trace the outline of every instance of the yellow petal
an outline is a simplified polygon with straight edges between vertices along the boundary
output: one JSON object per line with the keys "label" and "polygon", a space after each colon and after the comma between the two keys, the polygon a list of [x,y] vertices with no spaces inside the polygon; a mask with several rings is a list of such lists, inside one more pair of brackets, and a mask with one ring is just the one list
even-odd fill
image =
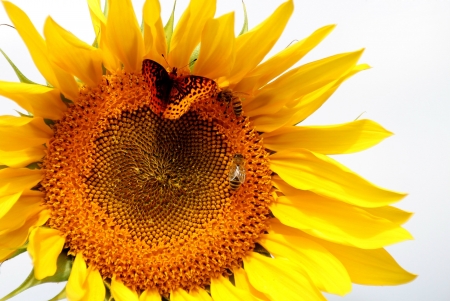
{"label": "yellow petal", "polygon": [[105,286],[101,275],[99,271],[90,266],[87,271],[87,275],[85,283],[86,290],[85,294],[81,300],[84,301],[104,301],[106,292]]}
{"label": "yellow petal", "polygon": [[28,118],[30,117],[19,117],[4,115],[0,117],[0,138],[0,150],[7,151],[13,151],[20,150],[41,145],[47,142],[53,135],[53,131],[45,124],[44,120],[40,117]]}
{"label": "yellow petal", "polygon": [[78,95],[78,87],[73,77],[55,65],[49,60],[48,55],[47,46],[44,40],[37,31],[27,15],[15,5],[7,1],[3,1],[5,9],[15,28],[26,45],[36,66],[40,72],[46,79],[50,83],[55,87],[61,90],[64,95],[68,98],[75,100]]}
{"label": "yellow petal", "polygon": [[415,279],[417,276],[404,270],[385,249],[378,249],[368,250],[345,246],[312,238],[321,244],[333,254],[337,258],[341,261],[347,270],[353,283],[365,285],[397,285],[407,283]]}
{"label": "yellow petal", "polygon": [[[212,299],[206,291],[202,289],[197,289],[199,290],[189,292],[189,293],[184,290],[180,288],[171,293],[170,297],[170,301],[212,301]],[[158,301],[162,299],[161,298],[158,293],[159,300],[158,298]]]}
{"label": "yellow petal", "polygon": [[[6,191],[9,185],[6,185],[0,189],[0,225],[2,224],[3,217],[7,214],[16,203],[22,193],[21,191],[11,194],[5,194]],[[0,226],[0,231],[1,231],[1,227]]]}
{"label": "yellow petal", "polygon": [[304,120],[319,108],[340,86],[344,81],[348,79],[352,76],[361,71],[366,70],[370,68],[370,66],[366,64],[360,64],[351,69],[351,70],[338,79],[306,95],[299,100],[292,101],[292,107],[289,107],[296,112],[292,117],[288,124],[293,125],[298,123]]}
{"label": "yellow petal", "polygon": [[260,115],[252,117],[250,119],[257,130],[261,132],[270,132],[278,129],[281,127],[286,125],[292,118],[295,115],[296,111],[288,108],[284,108],[279,111],[275,113],[267,114]]}
{"label": "yellow petal", "polygon": [[153,290],[147,289],[149,290],[145,290],[141,295],[140,294],[139,301],[161,301],[161,296],[156,289],[151,289]]}
{"label": "yellow petal", "polygon": [[139,300],[137,293],[124,285],[123,283],[117,280],[116,280],[114,276],[111,281],[111,293],[113,298],[117,301],[139,301],[138,298]]}
{"label": "yellow petal", "polygon": [[162,65],[166,64],[162,55],[167,56],[167,48],[165,34],[163,25],[161,17],[161,8],[160,4],[158,0],[145,0],[143,11],[144,30],[145,58],[154,60],[155,61]]}
{"label": "yellow petal", "polygon": [[65,241],[65,239],[60,231],[45,227],[37,227],[30,232],[29,243],[27,249],[33,262],[35,279],[40,280],[46,277],[54,275],[57,269],[57,259],[63,248]]}
{"label": "yellow petal", "polygon": [[374,121],[362,119],[347,123],[327,126],[294,126],[284,127],[272,132],[263,134],[264,146],[275,151],[279,151],[287,149],[304,148],[316,152],[324,154],[343,154],[357,152],[372,147],[393,134],[386,130]]}
{"label": "yellow petal", "polygon": [[253,29],[238,37],[235,44],[236,54],[234,64],[228,80],[230,85],[234,86],[261,62],[279,38],[285,27],[292,13],[294,8],[292,0],[288,0],[277,8],[272,15]]}
{"label": "yellow petal", "polygon": [[248,291],[254,296],[262,300],[266,301],[270,301],[267,296],[255,289],[250,283],[247,274],[244,269],[240,268],[238,269],[234,269],[233,271],[235,282],[235,286],[240,289],[243,290]]}
{"label": "yellow petal", "polygon": [[50,17],[48,17],[44,26],[44,34],[46,39],[49,55],[53,62],[67,72],[74,75],[84,82],[86,85],[94,87],[102,80],[102,58],[100,50],[87,44],[79,39],[74,35],[61,27]]}
{"label": "yellow petal", "polygon": [[253,91],[261,87],[284,72],[303,57],[323,40],[335,27],[335,25],[328,25],[317,30],[308,37],[286,48],[259,65],[248,74],[244,79],[239,82],[235,88],[236,91]]}
{"label": "yellow petal", "polygon": [[40,226],[47,222],[50,216],[50,212],[47,210],[43,210],[37,215],[32,217],[26,221],[22,227],[13,231],[8,232],[4,234],[0,234],[0,263],[9,257],[7,256],[13,253],[27,241],[29,232],[35,227]]}
{"label": "yellow petal", "polygon": [[194,68],[194,74],[214,79],[224,76],[228,76],[231,70],[231,66],[233,65],[235,52],[234,47],[235,38],[234,33],[234,13],[228,13],[216,19],[212,19],[207,22],[202,34],[201,46],[199,56]]}
{"label": "yellow petal", "polygon": [[284,224],[301,230],[313,236],[346,245],[354,246],[366,249],[373,249],[382,247],[413,238],[411,235],[397,224],[385,219],[374,216],[362,209],[345,203],[325,198],[307,191],[303,191],[293,195],[278,197],[276,201],[271,204],[270,208],[273,214]]}
{"label": "yellow petal", "polygon": [[[6,213],[1,215],[0,222],[0,235],[8,232],[13,231],[23,226],[27,220],[31,219],[36,216],[46,208],[43,205],[43,195],[41,192],[29,190],[28,192],[23,192],[21,191],[8,197],[19,195],[16,201],[12,206]],[[1,207],[2,211],[4,207],[2,203]]]}
{"label": "yellow petal", "polygon": [[41,161],[45,154],[45,148],[42,146],[33,147],[21,150],[8,152],[0,150],[0,165],[4,165],[15,168],[25,167],[31,163]]}
{"label": "yellow petal", "polygon": [[383,206],[385,207],[371,208],[364,208],[364,210],[375,216],[381,217],[391,221],[400,225],[404,224],[405,223],[410,219],[413,214],[413,213],[401,210],[401,209],[395,207],[389,206]]}
{"label": "yellow petal", "polygon": [[62,102],[59,91],[52,88],[40,85],[22,83],[8,82],[0,81],[0,95],[7,97],[15,102],[24,109],[36,116],[56,120],[60,120],[67,109],[67,106]]}
{"label": "yellow petal", "polygon": [[304,190],[308,190],[320,195],[342,201],[351,204],[363,207],[381,207],[398,201],[403,198],[406,194],[386,190],[376,186],[353,172],[338,162],[324,155],[311,152],[305,149],[298,149],[294,150],[282,151],[270,156],[271,163],[271,169],[275,172],[286,182],[293,187]]}
{"label": "yellow petal", "polygon": [[338,260],[323,247],[316,243],[303,237],[288,235],[277,234],[273,232],[263,236],[262,244],[270,253],[276,257],[284,257],[289,259],[292,263],[296,264],[304,271],[305,271],[317,287],[322,291],[343,296],[351,290],[351,280],[345,268],[339,260]]}
{"label": "yellow petal", "polygon": [[180,67],[188,65],[191,54],[197,45],[200,43],[202,32],[207,21],[213,18],[216,10],[216,0],[191,0],[188,7],[182,15],[174,31],[170,44],[169,63],[171,67]]}
{"label": "yellow petal", "polygon": [[362,54],[363,50],[360,50],[352,52],[339,54],[298,67],[284,74],[258,91],[254,98],[249,101],[244,102],[243,108],[248,116],[254,116],[262,114],[268,114],[272,112],[276,112],[291,100],[301,97],[319,89],[340,78],[355,66]]}
{"label": "yellow petal", "polygon": [[123,63],[125,71],[130,72],[138,72],[141,70],[141,66],[144,54],[144,45],[142,36],[136,17],[132,4],[130,0],[108,0],[109,6],[108,16],[106,26],[107,43],[114,55]]}
{"label": "yellow petal", "polygon": [[325,299],[317,289],[310,279],[294,266],[290,261],[283,259],[269,258],[253,252],[244,258],[244,266],[251,284],[258,290],[266,294],[272,300],[309,300],[307,301],[321,300],[325,301]]}
{"label": "yellow petal", "polygon": [[247,300],[252,301],[261,300],[254,296],[248,291],[243,290],[238,288],[231,284],[229,280],[222,276],[217,277],[219,278],[211,278],[211,294],[214,301],[236,301]]}
{"label": "yellow petal", "polygon": [[94,33],[97,35],[101,34],[102,25],[106,25],[106,19],[101,9],[101,1],[99,0],[87,0],[90,12],[92,24],[93,24]]}
{"label": "yellow petal", "polygon": [[43,172],[42,170],[33,170],[25,168],[20,168],[16,169],[10,168],[0,169],[0,187],[10,184],[5,194],[9,193],[13,193],[30,189],[42,180]]}
{"label": "yellow petal", "polygon": [[66,287],[66,292],[68,300],[75,301],[81,300],[86,293],[87,289],[84,285],[87,275],[87,271],[86,264],[83,257],[81,253],[78,253],[75,258],[71,271]]}
{"label": "yellow petal", "polygon": [[110,71],[110,72],[114,72],[121,68],[120,60],[115,56],[113,51],[108,43],[107,39],[108,37],[106,33],[106,19],[101,9],[100,4],[100,0],[88,0],[88,4],[91,17],[98,43],[99,47],[102,51],[103,57],[103,63],[106,69]]}

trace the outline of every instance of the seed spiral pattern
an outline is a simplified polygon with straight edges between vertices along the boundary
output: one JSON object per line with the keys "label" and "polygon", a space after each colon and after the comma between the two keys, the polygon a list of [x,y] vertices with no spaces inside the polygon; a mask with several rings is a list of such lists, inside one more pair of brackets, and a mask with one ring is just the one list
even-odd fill
{"label": "seed spiral pattern", "polygon": [[[98,87],[81,89],[80,96],[54,128],[55,134],[48,146],[48,153],[43,163],[44,177],[41,185],[45,195],[45,203],[52,213],[47,225],[60,231],[65,237],[69,255],[82,254],[88,264],[98,269],[104,278],[115,278],[134,290],[157,289],[160,294],[167,295],[178,287],[190,291],[210,284],[211,278],[228,274],[230,270],[240,265],[245,256],[254,249],[255,244],[266,230],[270,212],[268,208],[271,201],[271,171],[269,167],[268,155],[258,134],[245,116],[237,117],[233,114],[224,113],[225,103],[212,99],[193,104],[188,113],[176,120],[165,119],[152,112],[150,105],[153,96],[152,87],[143,81],[142,75],[120,72],[106,76]],[[246,180],[236,192],[229,188],[228,173],[233,157],[237,152],[245,157]]]}

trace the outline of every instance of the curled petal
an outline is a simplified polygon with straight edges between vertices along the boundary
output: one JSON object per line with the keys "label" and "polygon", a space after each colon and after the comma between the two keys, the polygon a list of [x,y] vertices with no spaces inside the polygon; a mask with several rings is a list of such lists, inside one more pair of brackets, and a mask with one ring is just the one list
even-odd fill
{"label": "curled petal", "polygon": [[37,280],[41,280],[46,277],[54,275],[57,269],[57,259],[63,248],[65,241],[64,237],[61,236],[61,232],[54,229],[43,227],[38,227],[31,231],[27,250],[32,259],[34,267],[34,275]]}

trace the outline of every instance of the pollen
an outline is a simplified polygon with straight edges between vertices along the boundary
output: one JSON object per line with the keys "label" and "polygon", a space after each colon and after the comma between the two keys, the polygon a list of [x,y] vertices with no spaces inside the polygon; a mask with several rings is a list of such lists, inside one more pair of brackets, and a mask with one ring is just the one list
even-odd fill
{"label": "pollen", "polygon": [[[82,87],[79,99],[69,108],[64,118],[54,125],[55,134],[48,146],[48,151],[43,165],[45,172],[42,188],[45,193],[45,203],[52,213],[48,225],[61,231],[66,237],[66,246],[72,255],[82,253],[88,264],[96,267],[105,279],[115,277],[129,287],[139,291],[152,288],[165,295],[178,288],[189,290],[208,287],[211,278],[228,274],[230,269],[242,265],[242,258],[252,251],[261,234],[266,231],[269,214],[271,177],[268,155],[258,134],[246,117],[224,112],[224,103],[213,98],[193,104],[187,113],[177,119],[168,119],[156,114],[150,109],[154,96],[141,74],[120,73],[104,76],[102,84],[94,88]],[[231,189],[228,176],[235,154],[242,154],[245,161],[246,179],[236,191]]]}

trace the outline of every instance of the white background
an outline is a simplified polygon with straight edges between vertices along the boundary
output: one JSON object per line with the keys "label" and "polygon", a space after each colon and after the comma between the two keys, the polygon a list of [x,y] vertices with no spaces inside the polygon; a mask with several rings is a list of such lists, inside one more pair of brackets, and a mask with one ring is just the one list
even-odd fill
{"label": "white background", "polygon": [[[302,39],[318,28],[328,24],[339,24],[334,32],[314,50],[303,59],[301,64],[338,53],[367,48],[360,62],[369,63],[373,68],[357,75],[345,83],[318,112],[306,120],[305,124],[330,124],[351,121],[364,112],[362,118],[373,119],[396,134],[372,149],[356,154],[336,156],[338,160],[376,184],[395,190],[409,192],[409,196],[397,206],[416,213],[405,226],[416,239],[387,248],[404,268],[419,275],[416,280],[403,286],[387,287],[371,287],[354,285],[351,293],[344,297],[328,296],[329,300],[394,301],[450,300],[450,247],[449,238],[450,222],[449,189],[450,167],[450,1],[438,0],[325,0],[303,1],[295,0],[295,11],[284,34],[271,54],[284,48],[292,41]],[[46,16],[50,15],[61,25],[90,44],[94,37],[87,6],[84,1],[62,0],[17,0],[13,1],[26,12],[41,32]],[[13,28],[0,26],[0,46],[29,79],[40,83],[44,82],[31,60],[23,43]],[[0,296],[5,295],[20,283],[28,274],[31,267],[27,254],[23,254],[16,260],[4,263],[0,268]],[[271,13],[283,1],[267,0],[246,0],[250,28],[254,27]],[[64,286],[50,284],[35,288],[11,300],[47,300],[58,292]],[[232,10],[236,10],[237,32],[241,27],[243,16],[240,0],[219,0],[216,16]],[[0,57],[0,80],[17,81],[15,74],[4,59]],[[0,98],[0,114],[12,114],[15,107],[9,100]],[[173,2],[162,0],[164,21],[168,18]],[[181,14],[188,1],[177,1],[177,18]],[[141,16],[142,1],[134,1],[137,16]],[[0,23],[11,23],[0,7]]]}

